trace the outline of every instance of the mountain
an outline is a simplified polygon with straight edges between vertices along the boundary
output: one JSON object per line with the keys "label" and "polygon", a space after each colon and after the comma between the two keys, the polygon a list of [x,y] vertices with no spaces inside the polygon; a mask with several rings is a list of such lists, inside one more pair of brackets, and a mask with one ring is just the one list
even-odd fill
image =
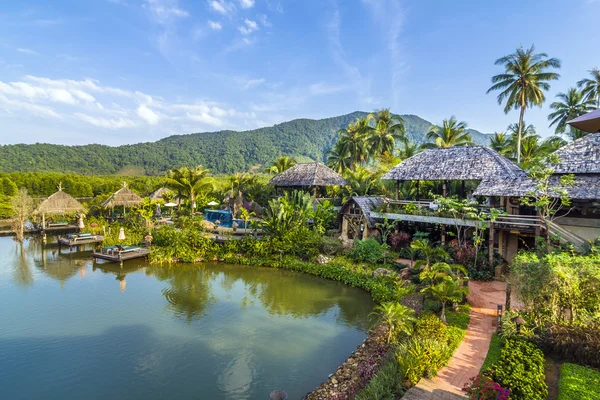
{"label": "mountain", "polygon": [[[215,173],[229,173],[246,170],[255,165],[268,165],[281,155],[295,156],[301,159],[324,160],[327,152],[337,140],[337,131],[359,118],[365,117],[367,113],[358,111],[349,114],[320,120],[298,119],[268,127],[239,132],[230,130],[171,136],[158,141],[113,147],[95,144],[80,146],[68,146],[38,143],[29,145],[23,144],[0,146],[0,172],[14,172],[51,171],[93,175],[108,174],[136,174],[159,175],[172,168],[202,164]],[[411,141],[422,143],[431,123],[415,115],[403,115],[407,134]],[[471,130],[473,140],[480,144],[487,144],[489,140],[486,134]]]}

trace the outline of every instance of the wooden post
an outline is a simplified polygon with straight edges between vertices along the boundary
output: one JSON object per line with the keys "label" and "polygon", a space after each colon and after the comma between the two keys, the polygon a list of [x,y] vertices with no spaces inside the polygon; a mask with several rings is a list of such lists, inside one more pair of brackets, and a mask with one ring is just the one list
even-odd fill
{"label": "wooden post", "polygon": [[493,263],[494,255],[494,243],[495,229],[493,223],[494,222],[490,222],[489,233],[489,242],[488,247],[489,259],[489,263],[491,267],[494,267]]}
{"label": "wooden post", "polygon": [[465,198],[465,182],[463,179],[461,182],[461,198]]}
{"label": "wooden post", "polygon": [[399,200],[399,182],[397,179],[395,182],[395,199],[398,200]]}
{"label": "wooden post", "polygon": [[442,186],[442,196],[445,197],[447,196],[447,181],[443,181]]}
{"label": "wooden post", "polygon": [[[446,242],[446,227],[447,226],[443,225],[441,227],[441,245],[444,246]],[[444,180],[442,184],[442,196],[445,198],[447,195],[447,181]]]}
{"label": "wooden post", "polygon": [[418,201],[420,197],[419,191],[420,187],[420,180],[417,180],[416,183],[416,200]]}

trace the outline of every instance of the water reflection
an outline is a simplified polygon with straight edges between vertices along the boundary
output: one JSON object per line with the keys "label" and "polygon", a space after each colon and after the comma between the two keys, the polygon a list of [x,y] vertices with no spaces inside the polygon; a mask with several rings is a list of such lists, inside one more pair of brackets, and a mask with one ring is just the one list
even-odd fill
{"label": "water reflection", "polygon": [[14,248],[14,280],[16,284],[22,287],[30,286],[33,282],[33,277],[29,262],[28,261],[25,256],[25,251],[23,243],[18,243]]}

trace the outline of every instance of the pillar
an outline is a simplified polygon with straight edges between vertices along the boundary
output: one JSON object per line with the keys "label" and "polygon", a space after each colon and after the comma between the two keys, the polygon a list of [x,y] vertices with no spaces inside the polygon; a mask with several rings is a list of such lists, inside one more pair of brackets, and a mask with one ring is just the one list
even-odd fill
{"label": "pillar", "polygon": [[348,223],[347,219],[343,216],[342,217],[342,229],[341,236],[343,240],[348,240]]}
{"label": "pillar", "polygon": [[489,242],[488,247],[489,261],[489,265],[493,267],[494,251],[494,245],[495,229],[493,223],[494,222],[490,222],[489,233]]}
{"label": "pillar", "polygon": [[398,200],[399,200],[399,182],[397,179],[395,182],[395,199]]}

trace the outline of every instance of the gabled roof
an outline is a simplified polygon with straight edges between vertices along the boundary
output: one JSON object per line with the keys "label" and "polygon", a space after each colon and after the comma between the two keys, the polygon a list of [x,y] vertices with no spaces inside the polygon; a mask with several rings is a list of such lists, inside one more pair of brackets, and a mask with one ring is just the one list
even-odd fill
{"label": "gabled roof", "polygon": [[39,205],[35,211],[35,214],[69,214],[73,213],[84,212],[85,208],[75,199],[63,191],[60,185],[58,191],[47,198]]}
{"label": "gabled roof", "polygon": [[361,209],[362,213],[365,217],[367,224],[369,228],[375,228],[375,222],[371,216],[371,211],[376,208],[380,206],[385,200],[385,198],[381,196],[354,196],[349,199],[342,207],[342,212],[353,203],[354,203]]}
{"label": "gabled roof", "polygon": [[299,163],[272,178],[269,182],[270,185],[285,187],[316,186],[343,186],[347,185],[347,181],[330,168],[319,162],[311,163]]}
{"label": "gabled roof", "polygon": [[134,206],[142,202],[143,200],[140,196],[127,187],[124,182],[124,186],[109,197],[102,205],[103,207],[107,208],[111,208],[117,206],[123,206],[127,207]]}
{"label": "gabled roof", "polygon": [[560,159],[560,163],[555,167],[555,173],[562,174],[600,174],[600,133],[593,133],[585,136],[561,148],[554,153]]}
{"label": "gabled roof", "polygon": [[[482,181],[473,194],[477,196],[496,196],[519,197],[526,197],[536,191],[536,183],[525,174],[517,178],[505,180],[486,180]],[[572,186],[564,187],[570,198],[576,200],[591,200],[600,199],[600,175],[576,175]],[[555,175],[550,178],[550,183],[551,187],[560,187],[560,175]],[[555,193],[553,197],[560,197],[559,193]]]}
{"label": "gabled roof", "polygon": [[385,174],[382,179],[389,180],[425,180],[429,181],[440,180],[481,180],[492,177],[496,179],[513,179],[524,171],[514,163],[491,149],[481,146],[456,146],[456,147],[428,149],[400,163]]}

